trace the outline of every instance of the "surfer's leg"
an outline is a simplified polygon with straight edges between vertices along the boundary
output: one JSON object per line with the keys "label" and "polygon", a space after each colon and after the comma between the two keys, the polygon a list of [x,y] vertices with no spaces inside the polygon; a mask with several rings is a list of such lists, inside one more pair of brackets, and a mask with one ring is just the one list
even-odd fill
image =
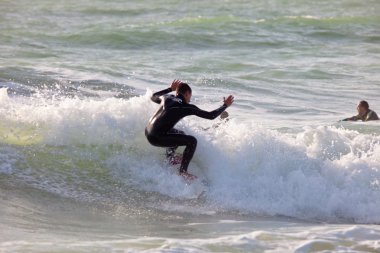
{"label": "surfer's leg", "polygon": [[197,144],[197,140],[195,137],[188,135],[183,135],[187,137],[187,143],[186,147],[184,151],[181,165],[180,169],[180,173],[187,172],[188,167],[191,160],[195,152]]}
{"label": "surfer's leg", "polygon": [[151,144],[157,146],[170,148],[171,147],[186,146],[185,150],[184,150],[182,162],[180,167],[180,171],[181,173],[186,172],[190,162],[193,156],[196,149],[197,143],[197,141],[195,137],[189,135],[181,134],[167,134],[163,135],[155,136],[147,135],[148,139]]}
{"label": "surfer's leg", "polygon": [[[176,147],[172,147],[166,148],[166,157],[169,158],[173,158],[175,154],[175,152],[178,147],[179,146],[174,146]],[[185,133],[182,131],[174,128],[172,129],[167,133],[170,134],[180,134],[184,135]]]}
{"label": "surfer's leg", "polygon": [[180,173],[187,172],[187,171],[189,164],[195,152],[197,144],[197,139],[194,137],[189,135],[181,134],[169,134],[164,137],[164,143],[169,146],[186,146],[184,152],[183,151],[183,156],[180,168]]}

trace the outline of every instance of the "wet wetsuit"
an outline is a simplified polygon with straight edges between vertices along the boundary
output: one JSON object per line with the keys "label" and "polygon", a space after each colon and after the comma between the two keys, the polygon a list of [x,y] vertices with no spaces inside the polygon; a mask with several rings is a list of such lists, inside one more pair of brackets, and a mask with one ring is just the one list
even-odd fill
{"label": "wet wetsuit", "polygon": [[155,146],[171,148],[166,152],[169,154],[171,149],[173,153],[177,146],[186,146],[183,155],[182,164],[181,162],[180,172],[186,172],[197,146],[197,142],[196,138],[176,129],[174,127],[178,121],[187,116],[194,115],[203,118],[210,119],[214,119],[220,115],[228,106],[224,105],[213,111],[209,112],[200,109],[194,105],[186,103],[185,98],[180,94],[176,96],[172,95],[165,95],[162,100],[160,97],[171,92],[172,88],[169,88],[164,90],[154,93],[151,98],[152,101],[161,105],[157,112],[151,118],[145,130],[145,134],[149,142]]}
{"label": "wet wetsuit", "polygon": [[342,121],[355,121],[362,120],[363,122],[368,121],[375,120],[379,120],[379,118],[377,114],[373,111],[372,110],[368,110],[366,114],[362,116],[360,114],[356,116],[354,116],[350,118],[345,119]]}

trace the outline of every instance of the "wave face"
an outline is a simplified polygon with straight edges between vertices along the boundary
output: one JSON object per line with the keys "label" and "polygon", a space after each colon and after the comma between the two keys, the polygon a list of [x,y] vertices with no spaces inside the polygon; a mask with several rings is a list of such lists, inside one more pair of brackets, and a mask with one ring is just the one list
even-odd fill
{"label": "wave face", "polygon": [[[157,107],[149,98],[149,93],[127,99],[111,98],[104,99],[84,98],[67,98],[53,99],[42,96],[9,96],[6,89],[0,89],[0,115],[2,119],[0,127],[0,173],[15,184],[20,184],[81,202],[100,202],[114,205],[123,202],[133,207],[149,206],[167,211],[187,210],[188,199],[193,199],[197,204],[191,208],[192,212],[233,212],[269,216],[284,216],[302,219],[332,222],[380,223],[380,135],[352,130],[339,126],[306,127],[297,133],[264,128],[253,121],[243,122],[233,119],[214,128],[213,122],[190,117],[181,122],[179,127],[196,136],[199,142],[198,148],[189,170],[207,181],[207,186],[199,182],[188,186],[177,174],[175,169],[166,166],[163,156],[163,149],[150,146],[146,141],[143,130],[148,119]],[[175,205],[168,204],[175,200],[180,201]],[[202,196],[196,199],[203,190]]]}

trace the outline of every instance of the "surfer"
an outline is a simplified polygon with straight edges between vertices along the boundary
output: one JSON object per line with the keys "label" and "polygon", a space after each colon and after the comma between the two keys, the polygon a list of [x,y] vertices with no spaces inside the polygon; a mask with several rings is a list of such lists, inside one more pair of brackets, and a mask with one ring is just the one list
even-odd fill
{"label": "surfer", "polygon": [[364,122],[366,121],[379,120],[379,118],[377,114],[372,110],[369,109],[369,105],[367,101],[360,101],[359,105],[357,107],[358,115],[348,118],[341,120],[344,121],[356,121],[361,120]]}
{"label": "surfer", "polygon": [[[150,144],[160,147],[167,147],[167,152],[166,153],[169,159],[175,155],[175,151],[178,146],[185,146],[179,172],[186,179],[191,180],[197,177],[187,172],[188,167],[191,160],[196,149],[197,143],[197,139],[191,135],[187,135],[182,131],[175,129],[174,127],[178,121],[187,116],[194,115],[203,118],[213,120],[223,113],[234,101],[234,97],[231,95],[223,99],[223,105],[216,109],[210,112],[199,109],[196,105],[190,104],[190,100],[192,95],[192,90],[188,84],[180,81],[181,80],[174,80],[169,88],[157,92],[152,95],[151,100],[157,104],[161,104],[158,110],[151,118],[145,130],[145,134]],[[172,91],[176,91],[176,95],[166,95]]]}

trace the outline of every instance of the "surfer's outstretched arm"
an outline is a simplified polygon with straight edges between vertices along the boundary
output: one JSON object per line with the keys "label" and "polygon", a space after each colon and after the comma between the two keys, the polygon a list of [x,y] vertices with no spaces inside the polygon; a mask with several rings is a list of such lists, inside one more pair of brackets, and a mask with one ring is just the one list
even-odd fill
{"label": "surfer's outstretched arm", "polygon": [[234,97],[231,95],[226,99],[224,99],[224,104],[220,107],[215,110],[209,112],[207,111],[202,110],[197,107],[193,105],[191,106],[190,113],[191,115],[195,115],[199,117],[212,120],[216,118],[224,112],[234,101]]}
{"label": "surfer's outstretched arm", "polygon": [[160,97],[171,92],[176,90],[178,86],[181,82],[180,80],[174,80],[171,85],[172,86],[168,88],[157,92],[152,95],[151,98],[152,101],[158,104],[160,104],[162,100],[161,99]]}

